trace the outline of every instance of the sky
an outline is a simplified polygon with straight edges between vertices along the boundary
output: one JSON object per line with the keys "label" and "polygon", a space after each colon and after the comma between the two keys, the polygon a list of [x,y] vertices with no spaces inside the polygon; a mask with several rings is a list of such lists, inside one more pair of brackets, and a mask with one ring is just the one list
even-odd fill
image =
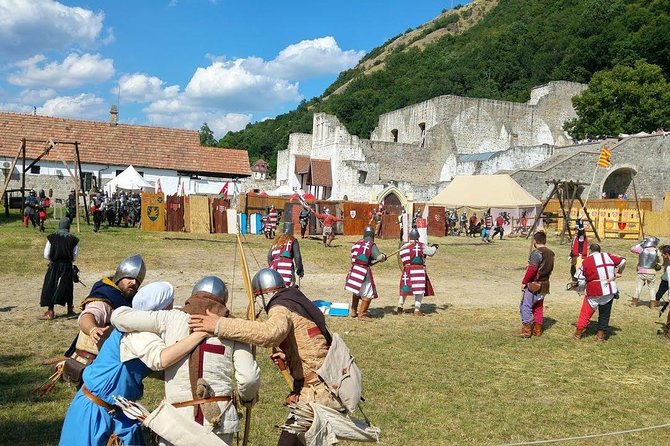
{"label": "sky", "polygon": [[460,3],[452,0],[341,0],[332,1],[274,0],[79,0],[0,0],[0,111],[24,113],[98,121],[108,121],[110,107],[118,103],[119,123],[198,130],[206,122],[217,138],[253,123],[293,110],[300,102],[320,95],[337,77],[340,72],[355,66],[361,57],[390,38],[416,27]]}

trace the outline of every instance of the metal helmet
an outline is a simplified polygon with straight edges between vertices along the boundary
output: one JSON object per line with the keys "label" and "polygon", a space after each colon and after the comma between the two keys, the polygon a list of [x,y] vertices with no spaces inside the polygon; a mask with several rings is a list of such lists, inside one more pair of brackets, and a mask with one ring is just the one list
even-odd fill
{"label": "metal helmet", "polygon": [[113,282],[116,283],[125,278],[132,278],[137,280],[141,284],[145,278],[146,268],[144,261],[140,255],[133,255],[120,262],[113,277]]}
{"label": "metal helmet", "polygon": [[419,232],[416,228],[412,228],[409,233],[409,239],[412,240],[419,240],[420,237]]}
{"label": "metal helmet", "polygon": [[216,276],[208,275],[199,280],[195,285],[191,293],[192,295],[198,292],[205,292],[211,294],[219,300],[225,305],[228,299],[228,290],[223,280]]}
{"label": "metal helmet", "polygon": [[330,214],[330,210],[329,208],[325,208],[324,213],[326,214]]}
{"label": "metal helmet", "polygon": [[363,233],[363,239],[366,240],[374,240],[374,238],[375,232],[373,228],[369,226],[366,226]]}
{"label": "metal helmet", "polygon": [[275,270],[270,268],[263,268],[256,273],[253,278],[251,284],[254,295],[269,294],[277,291],[286,287],[283,277]]}
{"label": "metal helmet", "polygon": [[642,245],[642,248],[655,247],[657,247],[660,240],[657,237],[651,236],[644,238]]}
{"label": "metal helmet", "polygon": [[293,222],[284,222],[283,234],[288,235],[293,235],[294,231],[293,224]]}

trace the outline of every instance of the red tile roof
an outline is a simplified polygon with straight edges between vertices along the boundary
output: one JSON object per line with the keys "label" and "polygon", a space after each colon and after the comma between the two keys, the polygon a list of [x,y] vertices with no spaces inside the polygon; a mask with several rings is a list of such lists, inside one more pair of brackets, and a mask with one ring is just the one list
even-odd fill
{"label": "red tile roof", "polygon": [[315,186],[323,186],[332,187],[332,183],[331,166],[330,160],[311,159],[311,184]]}
{"label": "red tile roof", "polygon": [[307,156],[296,155],[295,158],[295,173],[300,174],[305,174],[309,172],[310,166],[310,158],[311,157]]}
{"label": "red tile roof", "polygon": [[[213,148],[200,146],[199,135],[197,131],[120,124],[112,127],[109,123],[0,112],[0,156],[12,158],[16,156],[22,139],[45,141],[49,139],[79,143],[80,158],[82,163],[128,165],[139,167],[175,170],[201,174],[207,176],[251,176],[251,170],[247,150]],[[42,144],[28,142],[26,157],[33,159],[40,155],[46,146]],[[58,145],[62,157],[70,162],[73,158],[71,146]],[[56,155],[52,151],[46,159],[57,160]]]}

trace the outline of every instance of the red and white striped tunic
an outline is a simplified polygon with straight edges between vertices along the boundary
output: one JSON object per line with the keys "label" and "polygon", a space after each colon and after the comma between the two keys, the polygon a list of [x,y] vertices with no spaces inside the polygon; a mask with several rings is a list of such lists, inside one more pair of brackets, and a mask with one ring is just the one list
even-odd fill
{"label": "red and white striped tunic", "polygon": [[273,246],[271,257],[270,267],[278,272],[282,277],[287,287],[292,285],[294,278],[293,244],[294,240],[287,240],[281,247]]}
{"label": "red and white striped tunic", "polygon": [[426,296],[433,296],[434,292],[426,271],[425,263],[424,244],[417,241],[412,241],[402,247],[399,253],[401,261],[403,265],[403,271],[400,278],[399,291],[400,296],[409,296],[415,294],[423,294]]}
{"label": "red and white striped tunic", "polygon": [[378,297],[370,265],[372,261],[371,256],[372,250],[375,245],[373,241],[365,240],[360,240],[352,246],[351,255],[352,264],[347,276],[345,286],[345,290],[352,292],[354,294],[360,295],[361,291],[368,280],[371,286],[373,296],[369,296],[373,298]]}

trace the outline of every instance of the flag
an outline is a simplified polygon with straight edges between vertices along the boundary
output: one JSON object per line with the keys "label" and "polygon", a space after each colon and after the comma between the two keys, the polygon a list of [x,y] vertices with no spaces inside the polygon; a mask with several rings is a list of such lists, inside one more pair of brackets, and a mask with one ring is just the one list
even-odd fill
{"label": "flag", "polygon": [[222,198],[227,199],[228,197],[228,190],[229,184],[227,181],[224,186],[221,189],[219,193],[219,197]]}
{"label": "flag", "polygon": [[179,195],[181,196],[185,196],[185,193],[184,184],[182,181],[181,186],[181,190]]}
{"label": "flag", "polygon": [[161,185],[160,178],[157,181],[156,192],[157,194],[161,194],[163,193]]}
{"label": "flag", "polygon": [[607,168],[609,168],[611,164],[611,150],[606,146],[601,149],[601,150],[598,161],[598,167]]}

